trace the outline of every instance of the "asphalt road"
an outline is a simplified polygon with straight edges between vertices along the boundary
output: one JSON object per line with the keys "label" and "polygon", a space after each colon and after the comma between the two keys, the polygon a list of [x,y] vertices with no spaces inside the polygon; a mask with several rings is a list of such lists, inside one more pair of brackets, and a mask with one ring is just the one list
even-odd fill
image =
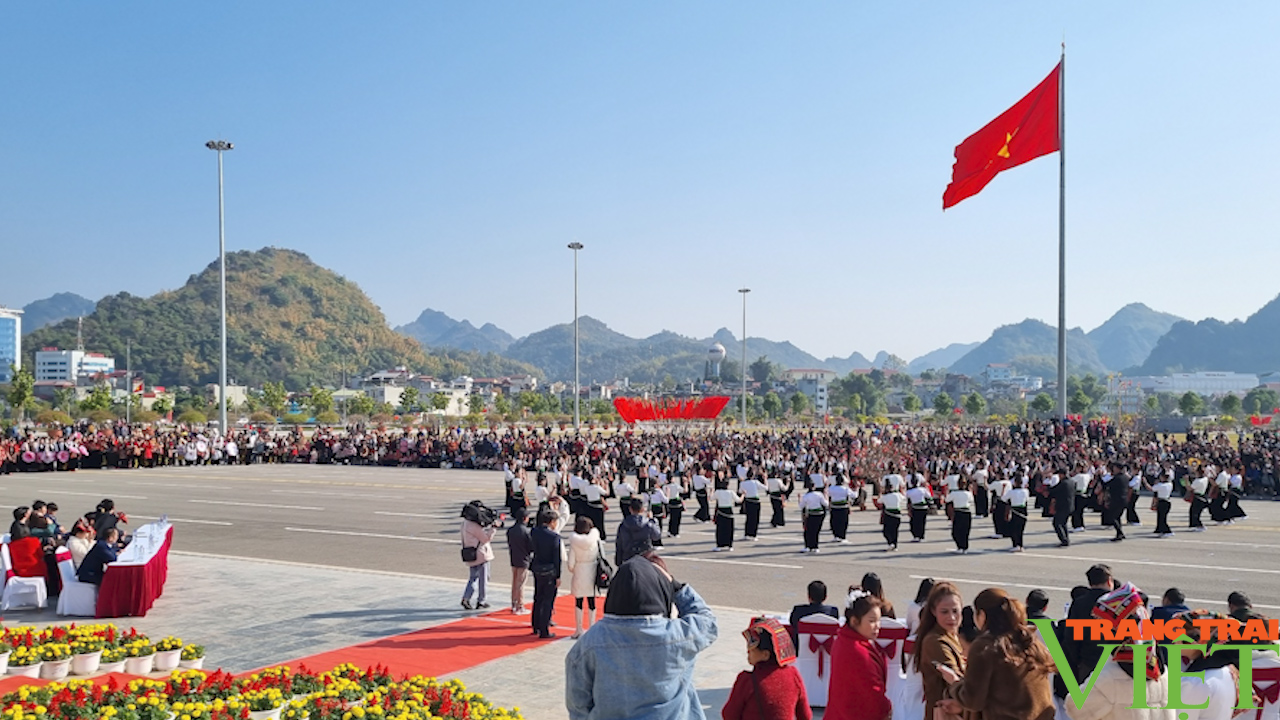
{"label": "asphalt road", "polygon": [[[1007,540],[985,539],[992,529],[988,519],[975,524],[970,554],[954,555],[945,516],[930,516],[926,542],[911,544],[904,524],[899,552],[884,553],[876,512],[853,512],[848,545],[833,545],[827,528],[821,554],[805,555],[794,503],[788,507],[789,526],[781,529],[763,528],[758,542],[737,541],[733,553],[714,553],[713,525],[687,522],[680,539],[668,539],[662,552],[676,577],[688,581],[713,605],[778,612],[802,601],[807,582],[822,578],[835,594],[870,570],[880,574],[893,602],[904,610],[922,577],[955,580],[968,598],[986,586],[1002,585],[1018,596],[1039,587],[1051,593],[1050,615],[1060,613],[1072,586],[1084,583],[1084,572],[1093,562],[1110,562],[1117,576],[1132,581],[1156,598],[1172,585],[1182,588],[1191,605],[1223,610],[1230,590],[1246,590],[1261,613],[1280,615],[1280,502],[1244,501],[1247,521],[1195,534],[1178,530],[1186,524],[1186,503],[1176,502],[1171,522],[1178,536],[1163,541],[1150,537],[1155,515],[1140,501],[1145,526],[1126,529],[1131,539],[1113,544],[1094,513],[1087,516],[1090,531],[1073,535],[1071,548],[1058,548],[1048,521],[1034,516],[1028,528],[1025,553],[1010,554]],[[9,508],[38,499],[59,503],[64,526],[108,496],[138,524],[167,514],[175,526],[175,551],[459,578],[459,596],[467,574],[459,559],[459,510],[466,501],[479,498],[496,507],[503,501],[502,474],[481,471],[288,465],[0,475],[0,497]],[[495,540],[494,582],[509,581],[505,540]],[[610,529],[621,519],[615,508],[608,513]]]}

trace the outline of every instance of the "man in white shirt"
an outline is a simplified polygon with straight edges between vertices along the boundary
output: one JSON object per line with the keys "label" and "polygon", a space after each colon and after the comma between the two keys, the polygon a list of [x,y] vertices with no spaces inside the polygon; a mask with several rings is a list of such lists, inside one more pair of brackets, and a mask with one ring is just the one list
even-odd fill
{"label": "man in white shirt", "polygon": [[800,502],[800,509],[804,526],[805,553],[819,553],[819,537],[825,516],[828,502],[824,494],[816,488],[811,488],[802,498]]}

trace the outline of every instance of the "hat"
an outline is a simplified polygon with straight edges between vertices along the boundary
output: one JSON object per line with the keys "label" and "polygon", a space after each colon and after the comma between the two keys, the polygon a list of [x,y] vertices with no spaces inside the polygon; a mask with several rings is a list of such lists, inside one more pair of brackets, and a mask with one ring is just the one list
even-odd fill
{"label": "hat", "polygon": [[[1129,618],[1140,621],[1149,618],[1140,590],[1130,582],[1125,582],[1099,598],[1091,612],[1092,617],[1109,621],[1113,629],[1118,627],[1122,620]],[[1162,673],[1159,655],[1152,646],[1146,654],[1146,674],[1149,679],[1158,680]],[[1133,654],[1132,645],[1127,645],[1117,650],[1114,656],[1115,661],[1132,676]]]}
{"label": "hat", "polygon": [[789,633],[776,619],[765,617],[759,617],[753,619],[747,629],[742,633],[747,642],[749,648],[757,648],[765,637],[769,638],[775,660],[780,667],[795,662],[797,655]]}

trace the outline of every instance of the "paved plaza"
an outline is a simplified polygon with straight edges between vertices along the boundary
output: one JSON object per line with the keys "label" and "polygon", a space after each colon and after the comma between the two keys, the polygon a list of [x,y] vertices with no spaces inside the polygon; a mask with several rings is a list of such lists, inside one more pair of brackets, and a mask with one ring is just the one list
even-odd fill
{"label": "paved plaza", "polygon": [[[168,588],[148,617],[131,622],[155,637],[172,634],[206,645],[211,665],[243,671],[451,621],[469,614],[457,604],[467,575],[458,558],[458,509],[474,497],[498,506],[502,498],[502,475],[494,472],[296,465],[27,474],[0,477],[0,496],[9,507],[39,499],[59,503],[64,524],[108,496],[138,524],[168,514],[176,529]],[[753,612],[787,613],[812,579],[824,579],[836,594],[870,570],[880,574],[892,600],[903,611],[921,577],[952,578],[969,597],[985,586],[1002,585],[1020,595],[1035,587],[1045,588],[1059,610],[1092,562],[1110,562],[1117,574],[1156,596],[1172,584],[1184,589],[1191,605],[1223,610],[1228,591],[1246,589],[1260,611],[1273,616],[1280,607],[1280,503],[1246,500],[1247,522],[1163,540],[1149,538],[1153,517],[1144,511],[1145,527],[1126,528],[1131,540],[1114,544],[1090,514],[1088,532],[1072,535],[1073,546],[1059,549],[1046,519],[1033,518],[1023,554],[1010,554],[1007,541],[985,539],[990,522],[977,523],[971,553],[954,555],[944,516],[931,516],[925,543],[902,542],[897,553],[883,553],[876,512],[854,512],[847,546],[824,542],[821,555],[801,555],[800,527],[792,504],[786,529],[763,528],[758,542],[737,541],[734,553],[713,553],[712,526],[692,523],[662,550],[675,576],[692,584],[714,608],[720,623],[720,641],[698,661],[698,686],[709,715],[716,716],[737,672],[746,667],[740,631]],[[469,686],[505,706],[519,705],[530,718],[564,718],[562,660],[573,640],[560,640],[456,673]],[[495,541],[493,605],[504,608],[508,592],[505,542]],[[6,622],[57,621],[52,614],[15,611],[5,617]],[[1173,526],[1185,525],[1185,503],[1177,503]],[[610,528],[620,518],[610,511]]]}

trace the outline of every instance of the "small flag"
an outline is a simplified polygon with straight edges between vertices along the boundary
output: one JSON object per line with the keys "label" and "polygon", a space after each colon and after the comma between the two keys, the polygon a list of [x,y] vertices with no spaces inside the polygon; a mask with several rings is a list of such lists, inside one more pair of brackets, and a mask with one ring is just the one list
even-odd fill
{"label": "small flag", "polygon": [[944,210],[980,192],[998,173],[1060,149],[1059,122],[1059,84],[1061,63],[1039,85],[1017,103],[956,147],[952,179],[942,196]]}

